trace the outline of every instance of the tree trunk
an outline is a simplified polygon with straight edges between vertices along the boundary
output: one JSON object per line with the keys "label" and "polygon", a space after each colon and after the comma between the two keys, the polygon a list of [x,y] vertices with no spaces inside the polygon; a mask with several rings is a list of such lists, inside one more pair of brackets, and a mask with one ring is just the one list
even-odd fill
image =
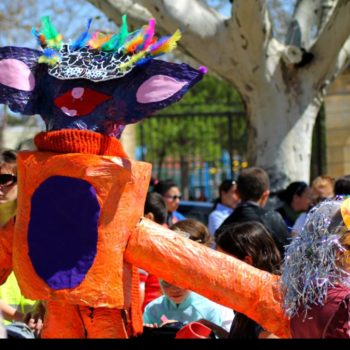
{"label": "tree trunk", "polygon": [[98,0],[88,0],[114,19],[126,11],[131,22],[136,23],[154,16],[157,21],[157,32],[173,33],[178,28],[182,28],[182,39],[179,44],[181,50],[209,68],[238,89],[247,107],[249,126],[249,141],[250,165],[256,165],[267,169],[271,179],[272,191],[286,186],[290,181],[304,180],[309,181],[312,130],[327,87],[342,71],[350,63],[350,0],[299,0],[295,11],[290,35],[284,45],[273,37],[273,25],[270,20],[269,7],[266,0],[234,0],[230,19],[225,17],[198,0],[143,0],[136,3],[131,0],[108,1]]}
{"label": "tree trunk", "polygon": [[[260,100],[265,96],[257,96],[250,102],[250,110],[248,111],[249,127],[248,153],[250,157],[249,164],[263,167],[268,173],[270,178],[272,190],[277,190],[283,188],[291,181],[302,181],[309,182],[310,176],[311,147],[313,126],[315,121],[320,107],[317,102],[312,102],[305,106],[301,111],[299,107],[301,103],[288,96],[276,93],[271,99],[271,103],[264,103]],[[284,119],[285,123],[281,123],[281,119]]]}

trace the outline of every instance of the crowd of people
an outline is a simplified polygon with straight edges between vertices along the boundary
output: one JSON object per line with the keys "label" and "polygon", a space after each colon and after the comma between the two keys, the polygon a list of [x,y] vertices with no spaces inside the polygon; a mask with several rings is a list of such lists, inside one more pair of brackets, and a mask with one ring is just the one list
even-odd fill
{"label": "crowd of people", "polygon": [[[350,199],[345,199],[350,193],[350,174],[335,180],[328,176],[319,176],[312,181],[311,186],[301,181],[291,183],[277,195],[281,201],[277,209],[265,209],[270,195],[269,177],[263,169],[256,167],[241,170],[236,180],[225,179],[218,188],[218,197],[214,202],[207,226],[194,218],[186,218],[177,211],[181,197],[179,186],[171,179],[158,181],[148,192],[144,208],[144,217],[170,229],[184,237],[222,253],[227,254],[261,270],[281,276],[281,288],[284,294],[283,306],[287,317],[290,317],[291,336],[306,338],[350,338],[350,320],[348,311],[350,306],[350,234]],[[160,336],[165,334],[171,338],[193,323],[211,332],[204,338],[278,338],[242,312],[232,310],[191,290],[180,288],[139,268],[140,287],[144,329],[142,336]],[[1,334],[10,338],[40,338],[42,328],[45,324],[45,301],[26,299],[22,294],[13,272],[0,288],[0,316],[4,318],[3,324],[6,331]],[[6,150],[0,154],[0,224],[4,233],[9,222],[16,220],[17,197],[17,180],[16,151]],[[202,338],[200,328],[192,337]]]}

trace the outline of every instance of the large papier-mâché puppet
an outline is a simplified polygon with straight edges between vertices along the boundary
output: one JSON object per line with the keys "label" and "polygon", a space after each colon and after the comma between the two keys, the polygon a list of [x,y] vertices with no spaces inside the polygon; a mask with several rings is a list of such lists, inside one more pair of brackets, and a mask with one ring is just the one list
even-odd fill
{"label": "large papier-m\u00e2ch\u00e9 puppet", "polygon": [[89,28],[73,44],[63,44],[61,36],[52,25],[49,18],[44,17],[41,31],[33,30],[44,51],[15,47],[0,47],[0,102],[8,105],[13,111],[28,115],[39,114],[44,119],[47,130],[34,137],[38,151],[22,151],[18,158],[18,208],[15,227],[10,223],[0,234],[0,284],[14,270],[23,294],[28,298],[45,301],[47,308],[42,337],[82,338],[89,337],[125,338],[142,333],[142,320],[139,302],[138,266],[172,283],[198,292],[216,301],[246,314],[277,335],[287,337],[289,333],[288,323],[281,308],[278,277],[258,270],[237,260],[193,242],[142,217],[144,202],[150,179],[151,164],[129,160],[118,139],[125,125],[136,122],[180,99],[187,90],[202,78],[205,69],[196,70],[185,64],[176,64],[155,59],[159,54],[172,50],[180,36],[178,31],[169,37],[156,39],[154,35],[155,20],[139,30],[129,34],[125,17],[119,33],[115,35],[89,34]]}

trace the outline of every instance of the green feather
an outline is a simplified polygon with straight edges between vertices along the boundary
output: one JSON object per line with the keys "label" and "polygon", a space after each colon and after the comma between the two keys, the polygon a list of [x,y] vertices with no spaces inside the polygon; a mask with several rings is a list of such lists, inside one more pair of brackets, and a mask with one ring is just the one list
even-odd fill
{"label": "green feather", "polygon": [[118,34],[114,34],[107,42],[103,44],[101,48],[103,52],[104,51],[108,51],[106,52],[113,51],[117,45],[119,39],[119,35]]}
{"label": "green feather", "polygon": [[42,26],[42,31],[47,40],[53,40],[57,38],[58,34],[57,30],[56,29],[52,23],[50,17],[48,16],[44,16],[41,18]]}
{"label": "green feather", "polygon": [[127,19],[127,15],[123,15],[122,18],[122,24],[120,28],[119,34],[119,38],[117,47],[115,48],[116,50],[123,46],[126,40],[129,35],[128,28]]}

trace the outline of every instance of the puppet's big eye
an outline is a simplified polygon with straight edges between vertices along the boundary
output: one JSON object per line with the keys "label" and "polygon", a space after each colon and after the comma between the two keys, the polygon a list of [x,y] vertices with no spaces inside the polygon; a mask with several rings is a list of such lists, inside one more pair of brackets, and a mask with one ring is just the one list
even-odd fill
{"label": "puppet's big eye", "polygon": [[89,114],[100,104],[111,98],[111,96],[106,95],[93,90],[88,88],[76,87],[71,90],[58,97],[54,100],[54,104],[66,115],[70,117],[76,117],[83,116]]}

